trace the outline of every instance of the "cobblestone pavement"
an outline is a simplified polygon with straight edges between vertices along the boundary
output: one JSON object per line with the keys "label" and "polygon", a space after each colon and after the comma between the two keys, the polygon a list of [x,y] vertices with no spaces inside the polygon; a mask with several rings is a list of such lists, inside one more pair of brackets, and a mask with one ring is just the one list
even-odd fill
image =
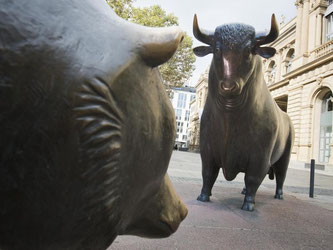
{"label": "cobblestone pavement", "polygon": [[199,154],[190,153],[177,151],[173,153],[168,172],[177,192],[187,205],[189,212],[187,217],[180,226],[177,232],[167,239],[148,239],[132,236],[119,236],[108,250],[125,249],[189,249],[193,250],[218,249],[333,249],[333,177],[317,174],[315,178],[315,198],[308,198],[309,180],[309,171],[290,168],[287,175],[284,191],[284,200],[277,200],[273,198],[275,187],[275,182],[266,178],[257,192],[255,212],[247,212],[240,209],[244,196],[240,194],[243,184],[243,177],[240,173],[233,182],[226,182],[221,173],[214,187],[211,202],[203,203],[195,200],[201,189],[201,162]]}

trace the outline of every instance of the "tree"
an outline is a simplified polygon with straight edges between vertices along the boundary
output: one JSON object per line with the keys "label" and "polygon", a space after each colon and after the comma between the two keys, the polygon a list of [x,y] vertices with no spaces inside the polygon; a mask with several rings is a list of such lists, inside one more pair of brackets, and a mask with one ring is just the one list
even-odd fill
{"label": "tree", "polygon": [[132,14],[132,16],[128,19],[132,22],[146,26],[153,27],[158,27],[177,26],[178,24],[178,18],[172,14],[166,14],[166,13],[161,7],[157,5],[154,5],[150,7],[140,8],[134,8]]}
{"label": "tree", "polygon": [[162,74],[163,79],[167,84],[178,87],[183,85],[192,75],[193,70],[194,72],[195,66],[194,68],[195,57],[193,53],[192,48],[193,43],[191,38],[186,34],[177,51],[173,57],[166,63],[160,66],[161,76]]}
{"label": "tree", "polygon": [[[174,26],[178,25],[178,18],[172,14],[167,14],[160,6],[156,5],[144,8],[136,8],[132,6],[133,0],[107,0],[108,4],[113,8],[118,15],[129,21],[146,26],[155,27],[161,27]],[[185,36],[174,56],[166,63],[159,67],[162,77],[166,85],[173,86],[182,86],[191,76],[195,68],[194,66],[195,58],[192,49],[193,41],[186,33]]]}
{"label": "tree", "polygon": [[132,6],[133,0],[106,0],[106,1],[109,5],[116,13],[119,16],[127,20],[131,17],[132,13],[133,5]]}

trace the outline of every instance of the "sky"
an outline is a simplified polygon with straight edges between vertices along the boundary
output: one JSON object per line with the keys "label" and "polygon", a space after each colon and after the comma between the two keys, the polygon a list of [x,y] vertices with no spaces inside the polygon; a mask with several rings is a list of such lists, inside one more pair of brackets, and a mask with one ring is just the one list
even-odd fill
{"label": "sky", "polygon": [[[193,47],[205,45],[195,39],[192,32],[193,17],[195,13],[197,14],[199,26],[200,28],[214,31],[217,26],[227,23],[245,23],[253,26],[258,31],[269,31],[271,15],[274,13],[279,24],[282,20],[282,15],[285,17],[283,22],[287,23],[296,16],[296,11],[295,0],[281,0],[277,1],[261,0],[207,0],[203,1],[195,0],[134,0],[134,7],[145,7],[153,5],[158,5],[168,13],[172,13],[178,17],[179,25],[186,33],[192,37],[193,41]],[[195,86],[200,76],[209,65],[212,59],[211,55],[203,57],[197,57],[195,64],[196,68],[191,79],[190,79],[186,85]]]}

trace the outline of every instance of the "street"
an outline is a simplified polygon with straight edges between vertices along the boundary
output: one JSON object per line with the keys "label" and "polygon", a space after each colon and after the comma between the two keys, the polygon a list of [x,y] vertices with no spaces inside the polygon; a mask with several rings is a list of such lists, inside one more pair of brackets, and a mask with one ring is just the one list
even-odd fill
{"label": "street", "polygon": [[201,160],[199,154],[184,152],[174,151],[171,160],[168,172],[176,190],[188,207],[189,212],[187,217],[181,224],[177,232],[168,238],[162,239],[146,239],[134,236],[118,236],[109,250],[116,249],[332,249],[333,243],[333,177],[317,174],[315,178],[315,198],[309,198],[309,171],[289,168],[284,188],[284,200],[274,200],[275,182],[266,178],[257,192],[255,212],[244,211],[240,209],[244,196],[240,193],[243,187],[243,175],[239,174],[233,182],[226,182],[222,174],[219,175],[212,192],[211,202],[203,203],[196,200],[201,188]]}

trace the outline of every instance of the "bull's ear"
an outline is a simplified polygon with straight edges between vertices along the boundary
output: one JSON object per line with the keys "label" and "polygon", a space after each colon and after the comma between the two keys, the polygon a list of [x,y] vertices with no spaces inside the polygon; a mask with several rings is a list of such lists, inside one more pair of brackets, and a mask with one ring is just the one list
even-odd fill
{"label": "bull's ear", "polygon": [[208,46],[200,46],[195,48],[194,47],[193,51],[196,56],[201,57],[206,56],[208,54],[213,53],[213,51],[212,47]]}
{"label": "bull's ear", "polygon": [[255,49],[255,53],[267,59],[268,58],[273,57],[275,55],[276,51],[276,49],[271,47],[258,47]]}

